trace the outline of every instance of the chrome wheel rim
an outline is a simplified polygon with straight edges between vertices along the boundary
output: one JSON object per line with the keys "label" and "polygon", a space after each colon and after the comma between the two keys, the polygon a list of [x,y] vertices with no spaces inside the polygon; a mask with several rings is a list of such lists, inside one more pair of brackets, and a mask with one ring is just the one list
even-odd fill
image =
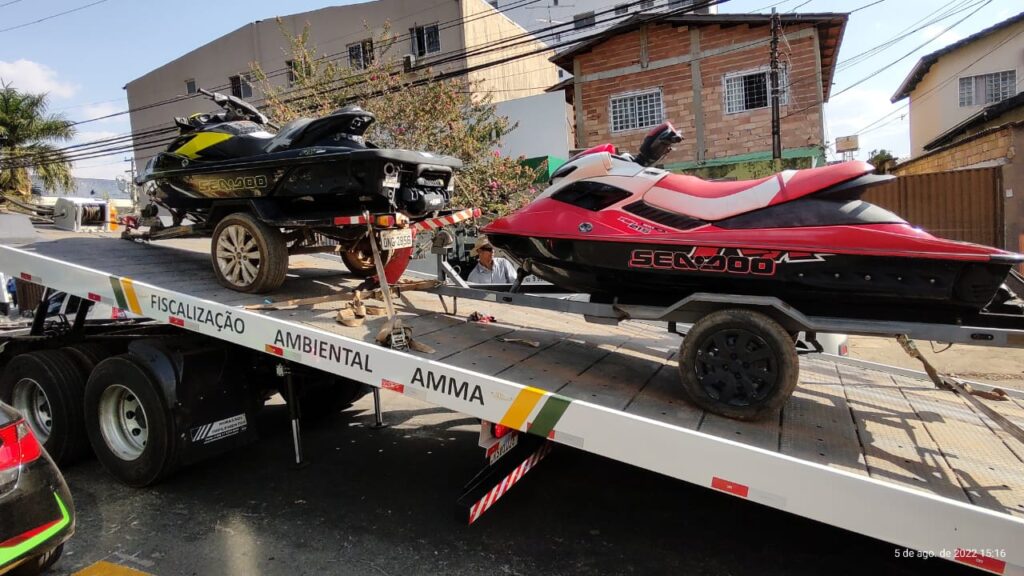
{"label": "chrome wheel rim", "polygon": [[14,385],[12,399],[12,406],[22,414],[32,431],[41,443],[45,443],[51,434],[53,418],[51,405],[47,396],[36,380],[29,378],[22,378]]}
{"label": "chrome wheel rim", "polygon": [[127,461],[135,460],[144,452],[148,439],[148,420],[144,410],[134,393],[125,386],[113,383],[102,392],[99,404],[99,418],[100,430],[106,444],[117,457]]}
{"label": "chrome wheel rim", "polygon": [[256,280],[262,260],[258,244],[253,236],[244,226],[235,224],[224,228],[218,238],[216,248],[216,261],[222,275],[232,284],[236,286],[246,286],[252,284]]}

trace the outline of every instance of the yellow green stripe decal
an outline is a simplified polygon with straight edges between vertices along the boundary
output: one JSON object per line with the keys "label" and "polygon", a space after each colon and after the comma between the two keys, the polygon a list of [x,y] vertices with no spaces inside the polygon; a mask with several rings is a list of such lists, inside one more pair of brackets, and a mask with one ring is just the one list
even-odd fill
{"label": "yellow green stripe decal", "polygon": [[525,387],[519,393],[508,410],[503,417],[500,423],[505,426],[522,430],[529,415],[540,400],[546,394],[544,390],[531,387]]}
{"label": "yellow green stripe decal", "polygon": [[124,294],[127,301],[128,307],[134,314],[141,314],[141,310],[132,280],[128,278],[122,278],[121,283],[123,287]]}
{"label": "yellow green stripe decal", "polygon": [[552,394],[546,400],[531,425],[529,432],[536,435],[544,437],[548,437],[555,426],[565,412],[572,401],[568,398]]}
{"label": "yellow green stripe decal", "polygon": [[118,307],[124,309],[128,309],[128,305],[119,278],[112,276],[109,278]]}

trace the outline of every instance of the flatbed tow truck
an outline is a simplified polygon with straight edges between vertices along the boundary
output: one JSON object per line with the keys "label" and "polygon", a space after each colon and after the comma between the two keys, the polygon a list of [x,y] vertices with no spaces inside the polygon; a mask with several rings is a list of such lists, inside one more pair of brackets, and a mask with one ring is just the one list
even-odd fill
{"label": "flatbed tow truck", "polygon": [[[338,386],[358,383],[412,397],[482,420],[481,442],[490,462],[464,493],[465,517],[472,524],[556,445],[566,445],[990,573],[1024,575],[1024,447],[1011,426],[1024,424],[1024,394],[1013,392],[980,408],[974,398],[935,387],[924,374],[817,354],[802,355],[799,387],[773,417],[747,423],[725,418],[690,405],[678,395],[678,336],[641,319],[684,323],[721,306],[778,306],[725,295],[706,295],[664,310],[600,308],[589,303],[485,291],[450,281],[425,292],[400,290],[392,305],[420,351],[395,350],[378,342],[389,318],[368,316],[361,325],[344,326],[335,319],[348,303],[337,295],[356,284],[341,264],[316,256],[293,256],[288,281],[271,299],[232,292],[215,283],[204,243],[184,240],[149,245],[42,230],[36,243],[0,247],[0,271],[89,302],[108,304],[146,321],[117,321],[90,328],[81,314],[56,331],[40,314],[31,332],[8,339],[8,346],[23,354],[41,348],[66,348],[77,340],[123,344],[139,362],[147,362],[154,398],[139,397],[116,381],[97,389],[89,374],[85,404],[121,399],[106,428],[123,434],[91,434],[92,445],[107,443],[105,465],[113,453],[138,451],[139,406],[147,406],[142,453],[160,455],[149,476],[133,476],[132,469],[112,470],[121,480],[144,486],[179,464],[245,439],[253,407],[220,378],[192,371],[196,382],[182,388],[182,375],[212,356],[229,358],[218,365],[245,375],[247,387],[259,389],[268,366],[279,377],[288,399],[296,398],[292,376],[335,375]],[[920,339],[1006,346],[1024,346],[1024,331],[1003,327],[930,326],[801,317],[797,310],[784,310],[807,330],[916,337]],[[194,333],[230,349],[219,356],[187,339]],[[455,313],[453,296],[468,310],[495,321],[471,322]],[[298,426],[294,424],[296,459],[301,460]],[[990,388],[975,384],[974,389],[994,396]]]}

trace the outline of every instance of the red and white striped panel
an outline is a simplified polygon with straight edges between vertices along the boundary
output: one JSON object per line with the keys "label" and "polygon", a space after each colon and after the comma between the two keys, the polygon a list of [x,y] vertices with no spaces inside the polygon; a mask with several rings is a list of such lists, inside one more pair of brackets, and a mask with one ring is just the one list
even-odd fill
{"label": "red and white striped panel", "polygon": [[354,225],[366,225],[367,220],[364,216],[360,215],[361,216],[342,216],[334,217],[333,221],[335,226]]}
{"label": "red and white striped panel", "polygon": [[428,219],[413,224],[413,229],[420,231],[432,230],[455,224],[470,219],[475,218],[480,216],[482,212],[479,208],[471,208],[462,210],[446,216]]}
{"label": "red and white striped panel", "polygon": [[469,525],[477,520],[532,468],[551,451],[551,443],[547,442],[526,459],[502,480],[500,484],[494,487],[470,508],[469,517]]}

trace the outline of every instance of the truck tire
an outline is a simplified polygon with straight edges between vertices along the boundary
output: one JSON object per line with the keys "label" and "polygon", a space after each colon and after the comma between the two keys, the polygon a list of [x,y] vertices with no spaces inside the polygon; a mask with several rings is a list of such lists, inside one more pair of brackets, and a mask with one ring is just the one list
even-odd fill
{"label": "truck tire", "polygon": [[75,364],[78,368],[82,377],[83,382],[87,381],[89,376],[96,365],[101,361],[112,354],[110,350],[101,344],[93,343],[81,343],[62,348],[61,351],[67,355]]}
{"label": "truck tire", "polygon": [[18,355],[9,362],[0,378],[0,399],[16,408],[22,415],[53,460],[60,465],[65,466],[79,460],[90,452],[83,421],[83,397],[85,381],[78,367],[67,353],[57,350],[39,350]]}
{"label": "truck tire", "polygon": [[177,466],[178,446],[169,409],[157,381],[130,352],[108,358],[100,362],[92,372],[85,389],[85,425],[89,440],[97,457],[105,468],[121,482],[134,487],[142,487],[154,484],[172,472]]}
{"label": "truck tire", "polygon": [[332,375],[328,377],[306,380],[298,392],[300,403],[301,415],[309,420],[323,420],[336,415],[362,397],[369,391],[369,387],[362,383],[354,380]]}
{"label": "truck tire", "polygon": [[679,367],[683,391],[692,401],[707,411],[738,420],[754,420],[771,413],[782,406],[791,395],[798,382],[799,364],[794,344],[790,336],[779,324],[763,313],[744,309],[727,309],[714,312],[699,320],[685,336],[680,348]]}
{"label": "truck tire", "polygon": [[288,252],[284,238],[279,229],[267,225],[248,213],[236,212],[225,216],[215,227],[211,244],[211,255],[214,272],[219,283],[235,291],[250,293],[264,293],[277,289],[285,281],[288,265]]}

